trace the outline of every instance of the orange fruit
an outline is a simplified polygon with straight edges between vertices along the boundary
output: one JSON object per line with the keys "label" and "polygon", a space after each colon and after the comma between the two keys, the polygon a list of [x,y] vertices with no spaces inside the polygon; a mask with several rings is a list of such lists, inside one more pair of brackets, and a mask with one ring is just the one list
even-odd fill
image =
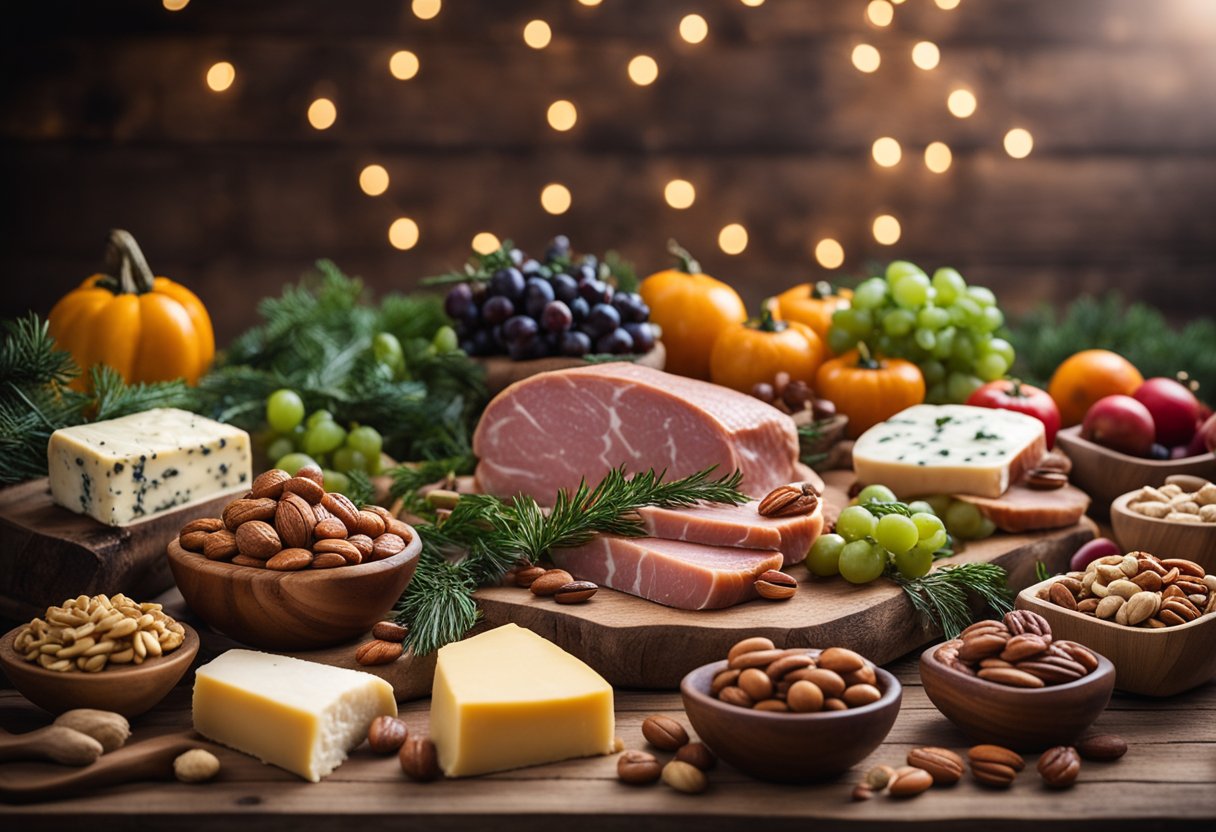
{"label": "orange fruit", "polygon": [[1109,350],[1091,349],[1074,354],[1059,365],[1052,377],[1047,391],[1059,408],[1063,428],[1081,423],[1090,407],[1101,398],[1115,394],[1132,395],[1144,380],[1137,368],[1122,356]]}

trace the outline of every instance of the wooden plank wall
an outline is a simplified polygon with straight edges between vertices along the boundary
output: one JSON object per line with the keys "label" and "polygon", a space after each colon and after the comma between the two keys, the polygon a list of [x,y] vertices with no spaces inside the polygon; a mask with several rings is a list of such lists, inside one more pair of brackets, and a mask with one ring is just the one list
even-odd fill
{"label": "wooden plank wall", "polygon": [[[646,272],[664,265],[664,242],[673,235],[699,253],[706,269],[738,285],[750,303],[819,272],[810,249],[824,235],[844,243],[848,276],[897,255],[931,266],[950,264],[993,288],[1014,310],[1116,286],[1181,318],[1216,313],[1216,3],[1205,0],[968,0],[951,12],[923,0],[898,4],[893,25],[880,30],[865,22],[866,0],[772,0],[752,9],[735,0],[607,0],[594,9],[570,0],[445,0],[438,18],[421,22],[404,1],[194,0],[181,12],[168,12],[155,0],[39,0],[9,6],[0,59],[0,176],[6,196],[3,317],[31,308],[42,311],[95,267],[107,228],[122,225],[137,235],[157,271],[191,284],[214,310],[222,339],[253,321],[252,301],[293,280],[315,257],[330,257],[380,290],[412,287],[419,277],[462,262],[473,234],[486,229],[538,249],[553,233],[566,232],[586,251],[616,247]],[[553,180],[571,188],[574,206],[564,217],[547,216],[538,203],[540,188]],[[385,196],[368,198],[357,187],[357,171],[372,161],[386,166],[393,180]],[[393,250],[385,234],[394,217],[415,218],[422,238],[411,252]],[[946,93],[959,83],[976,91],[980,109],[965,122],[946,113]],[[309,128],[304,111],[318,94],[337,101],[338,121],[324,133]],[[546,126],[545,108],[558,97],[577,103],[579,123],[567,134]],[[698,201],[685,212],[664,205],[663,184],[676,176],[694,182]],[[661,77],[645,89],[628,82],[625,67],[640,52],[657,57]],[[741,221],[751,234],[747,250],[732,258],[716,248],[718,228]],[[1036,142],[1030,158],[1015,161],[1002,150],[1001,137],[1012,126],[1028,127]],[[874,165],[869,146],[883,134],[901,141],[905,159],[892,170]],[[955,164],[944,176],[926,171],[920,153],[934,139],[950,144]],[[419,54],[422,70],[411,82],[390,77],[387,58],[403,47]],[[880,212],[898,216],[904,235],[892,248],[874,242],[869,223]],[[709,39],[692,47],[675,34],[681,16],[693,10],[709,21]],[[204,73],[218,59],[236,65],[236,83],[222,95],[205,88]],[[550,22],[554,41],[541,52],[524,46],[521,28],[532,17]],[[942,64],[928,73],[913,67],[908,52],[922,38],[941,46]],[[851,66],[850,50],[862,41],[879,47],[884,63],[870,76]]]}

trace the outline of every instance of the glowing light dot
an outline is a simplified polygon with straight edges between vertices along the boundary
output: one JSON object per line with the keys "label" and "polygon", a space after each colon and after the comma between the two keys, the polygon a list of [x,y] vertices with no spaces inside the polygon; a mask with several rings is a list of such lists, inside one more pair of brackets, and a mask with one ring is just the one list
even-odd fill
{"label": "glowing light dot", "polygon": [[307,116],[310,125],[318,130],[326,130],[336,122],[337,112],[335,104],[327,98],[318,98],[311,103],[308,109]]}
{"label": "glowing light dot", "polygon": [[746,249],[748,242],[748,232],[740,223],[731,223],[721,229],[718,236],[718,244],[723,252],[730,255],[736,255],[741,253]]}
{"label": "glowing light dot", "polygon": [[416,76],[420,67],[419,59],[412,51],[402,50],[394,53],[391,57],[389,63],[390,72],[397,80],[409,80]]}
{"label": "glowing light dot", "polygon": [[563,214],[570,208],[572,200],[571,193],[565,186],[557,183],[550,183],[543,188],[540,199],[543,209],[548,213],[555,215]]}
{"label": "glowing light dot", "polygon": [[658,64],[653,58],[647,55],[639,55],[631,59],[628,65],[628,74],[632,82],[640,86],[646,86],[651,84],[658,78]]}
{"label": "glowing light dot", "polygon": [[912,50],[912,60],[915,66],[923,70],[931,70],[938,66],[940,59],[940,50],[934,43],[927,41],[922,41],[915,44]]}
{"label": "glowing light dot", "polygon": [[551,42],[552,34],[551,29],[548,23],[542,20],[533,20],[526,24],[523,31],[523,37],[526,44],[530,47],[537,50],[545,48]]}
{"label": "glowing light dot", "polygon": [[401,217],[393,221],[389,228],[388,237],[391,245],[398,250],[408,250],[414,247],[419,239],[419,227],[415,221],[407,217]]}
{"label": "glowing light dot", "polygon": [[1007,132],[1004,138],[1004,147],[1009,156],[1016,159],[1026,158],[1031,152],[1033,148],[1033,137],[1025,128],[1013,128]]}
{"label": "glowing light dot", "polygon": [[162,4],[165,9],[172,12],[180,11],[188,5],[189,0],[162,0]]}
{"label": "glowing light dot", "polygon": [[977,106],[977,100],[974,94],[969,90],[960,88],[951,92],[947,100],[947,106],[950,113],[960,119],[967,118],[975,113]]}
{"label": "glowing light dot", "polygon": [[206,76],[206,82],[209,88],[216,92],[223,92],[230,88],[235,79],[235,70],[233,65],[225,60],[214,64],[208,69]]}
{"label": "glowing light dot", "polygon": [[554,129],[560,131],[567,131],[573,128],[577,120],[577,111],[573,103],[567,100],[557,100],[550,105],[547,112],[548,123]]}
{"label": "glowing light dot", "polygon": [[952,153],[948,145],[939,141],[931,142],[926,148],[924,155],[925,166],[932,172],[940,174],[948,170],[952,163]]}
{"label": "glowing light dot", "polygon": [[893,167],[901,161],[902,151],[898,141],[890,137],[883,137],[876,140],[872,146],[872,155],[876,163],[883,167]]}
{"label": "glowing light dot", "polygon": [[388,173],[383,166],[376,164],[366,166],[359,174],[359,184],[362,191],[369,196],[379,196],[387,190],[390,180]]}
{"label": "glowing light dot", "polygon": [[691,182],[681,179],[673,179],[666,184],[664,191],[664,199],[670,207],[681,210],[689,207],[695,202],[695,189]]}
{"label": "glowing light dot", "polygon": [[893,216],[884,214],[875,218],[872,225],[873,238],[880,244],[885,245],[894,245],[901,237],[901,227],[899,221]]}
{"label": "glowing light dot", "polygon": [[886,27],[892,23],[894,15],[894,8],[888,0],[871,0],[866,10],[866,16],[870,23],[877,27]]}
{"label": "glowing light dot", "polygon": [[589,7],[593,7],[597,6],[601,4],[602,0],[579,0],[580,4]]}
{"label": "glowing light dot", "polygon": [[828,269],[837,269],[844,263],[844,249],[837,240],[830,238],[823,238],[816,244],[814,252],[815,258],[821,267]]}
{"label": "glowing light dot", "polygon": [[679,32],[682,39],[691,44],[698,44],[705,40],[708,34],[708,25],[704,17],[698,14],[687,14],[681,21],[679,25]]}
{"label": "glowing light dot", "polygon": [[952,10],[956,8],[960,5],[961,0],[935,0],[935,3],[939,9],[946,10]]}
{"label": "glowing light dot", "polygon": [[903,4],[906,0],[890,0],[890,2],[894,5],[899,5]]}
{"label": "glowing light dot", "polygon": [[741,0],[742,4],[746,6],[754,8],[763,5],[764,0]]}
{"label": "glowing light dot", "polygon": [[480,232],[474,236],[471,246],[474,251],[479,254],[489,254],[497,250],[501,245],[499,240],[493,233],[487,232]]}
{"label": "glowing light dot", "polygon": [[414,15],[422,20],[429,20],[434,18],[441,12],[442,0],[412,0],[411,8]]}
{"label": "glowing light dot", "polygon": [[856,69],[865,73],[871,73],[877,70],[881,63],[881,56],[877,48],[868,44],[860,44],[855,46],[852,52],[852,62]]}

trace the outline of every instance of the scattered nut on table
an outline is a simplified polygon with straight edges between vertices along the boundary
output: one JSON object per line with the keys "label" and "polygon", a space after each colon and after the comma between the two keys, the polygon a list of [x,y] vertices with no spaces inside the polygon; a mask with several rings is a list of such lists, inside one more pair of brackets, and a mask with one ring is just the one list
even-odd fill
{"label": "scattered nut on table", "polygon": [[220,771],[220,761],[215,755],[204,749],[191,749],[178,756],[173,763],[174,774],[179,781],[187,783],[201,783],[213,779]]}

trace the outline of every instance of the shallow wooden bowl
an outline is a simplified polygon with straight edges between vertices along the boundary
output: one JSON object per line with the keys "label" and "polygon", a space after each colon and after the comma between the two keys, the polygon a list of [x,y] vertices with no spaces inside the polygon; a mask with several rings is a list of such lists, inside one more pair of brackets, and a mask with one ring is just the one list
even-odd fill
{"label": "shallow wooden bowl", "polygon": [[[552,357],[520,361],[515,361],[505,356],[493,356],[473,359],[485,370],[485,384],[488,392],[492,395],[496,394],[516,382],[540,373],[586,366],[590,366],[584,359],[569,357]],[[653,349],[637,358],[635,363],[658,370],[664,369],[666,353],[662,341],[656,343]]]}
{"label": "shallow wooden bowl", "polygon": [[1034,689],[1020,688],[998,684],[960,673],[938,662],[933,656],[942,645],[938,643],[924,651],[920,659],[920,676],[926,693],[938,710],[976,742],[996,744],[1017,750],[1033,751],[1069,743],[1084,732],[1102,713],[1109,701],[1114,687],[1115,673],[1112,663],[1099,653],[1099,667],[1092,673],[1074,682]]}
{"label": "shallow wooden bowl", "polygon": [[728,665],[725,660],[694,669],[681,681],[681,692],[686,713],[696,733],[724,761],[757,779],[783,783],[804,783],[827,779],[841,774],[873,752],[889,733],[899,712],[902,696],[901,686],[894,676],[880,668],[875,669],[882,698],[873,704],[847,710],[799,714],[756,711],[721,702],[709,694],[713,676]]}
{"label": "shallow wooden bowl", "polygon": [[1130,510],[1127,506],[1139,492],[1138,488],[1119,496],[1111,504],[1111,522],[1116,540],[1124,551],[1143,551],[1162,557],[1189,559],[1202,566],[1210,573],[1216,573],[1216,523],[1184,523],[1149,517]]}
{"label": "shallow wooden bowl", "polygon": [[1127,455],[1081,438],[1081,426],[1075,426],[1058,432],[1056,442],[1074,464],[1069,477],[1072,483],[1088,493],[1093,499],[1092,513],[1105,515],[1111,503],[1121,494],[1135,490],[1147,485],[1161,486],[1170,475],[1190,475],[1211,479],[1216,478],[1216,454],[1209,453],[1175,460],[1153,460]]}
{"label": "shallow wooden bowl", "polygon": [[412,578],[422,547],[416,532],[404,552],[387,559],[331,569],[282,572],[209,560],[202,555],[184,550],[174,538],[167,550],[173,575],[188,605],[209,627],[249,646],[272,650],[308,650],[338,645],[360,636],[386,617]]}
{"label": "shallow wooden bowl", "polygon": [[183,624],[185,638],[181,646],[166,655],[150,659],[139,665],[115,665],[96,673],[51,671],[27,661],[13,649],[13,642],[25,625],[13,629],[0,639],[0,665],[15,688],[31,702],[55,714],[77,708],[89,708],[112,711],[131,717],[145,713],[161,701],[181,679],[190,667],[199,649],[199,636],[195,630]]}
{"label": "shallow wooden bowl", "polygon": [[1131,628],[1063,608],[1037,597],[1039,589],[1057,579],[1053,578],[1024,589],[1017,597],[1016,608],[1031,610],[1043,616],[1051,625],[1053,637],[1076,641],[1109,658],[1116,671],[1115,686],[1122,691],[1156,697],[1172,696],[1203,684],[1216,676],[1216,650],[1212,647],[1216,636],[1216,614],[1208,614],[1184,625],[1159,629]]}

